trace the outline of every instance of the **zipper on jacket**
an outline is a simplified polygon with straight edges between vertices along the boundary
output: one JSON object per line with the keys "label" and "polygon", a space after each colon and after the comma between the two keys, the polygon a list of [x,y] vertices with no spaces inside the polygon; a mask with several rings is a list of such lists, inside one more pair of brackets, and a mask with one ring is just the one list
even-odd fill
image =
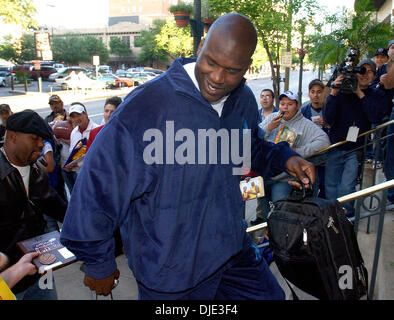
{"label": "zipper on jacket", "polygon": [[306,247],[307,244],[307,231],[304,227],[303,232],[303,242]]}

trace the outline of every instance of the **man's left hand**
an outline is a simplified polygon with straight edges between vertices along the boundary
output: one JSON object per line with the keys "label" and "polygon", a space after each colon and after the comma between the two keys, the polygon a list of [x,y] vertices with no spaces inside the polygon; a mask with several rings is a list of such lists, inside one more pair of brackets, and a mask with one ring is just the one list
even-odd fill
{"label": "man's left hand", "polygon": [[[286,164],[286,168],[289,173],[290,174],[300,180],[304,184],[307,189],[313,187],[309,185],[310,181],[314,184],[316,179],[315,167],[313,164],[298,156],[292,156],[287,160]],[[302,187],[299,182],[295,181],[289,181],[290,185],[295,188],[302,189]]]}

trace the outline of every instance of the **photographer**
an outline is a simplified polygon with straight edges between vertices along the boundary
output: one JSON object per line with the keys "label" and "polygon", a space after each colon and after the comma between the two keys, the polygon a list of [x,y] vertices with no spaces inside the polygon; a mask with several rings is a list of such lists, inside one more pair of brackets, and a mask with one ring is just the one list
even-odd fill
{"label": "photographer", "polygon": [[[349,93],[349,88],[344,88],[343,84],[344,74],[340,74],[331,85],[331,92],[327,99],[326,105],[323,109],[323,118],[330,126],[329,137],[332,144],[345,140],[352,141],[330,150],[326,167],[325,183],[327,199],[337,199],[337,198],[355,191],[356,181],[358,174],[359,161],[361,157],[361,150],[353,150],[363,145],[363,139],[357,139],[357,136],[371,128],[371,123],[379,122],[383,118],[386,108],[386,99],[384,93],[376,89],[369,87],[369,85],[375,76],[376,70],[376,65],[371,59],[364,59],[358,65],[359,71],[354,71],[353,76],[357,81],[352,84],[357,84],[357,89]],[[354,201],[343,204],[347,211],[348,216],[354,216]],[[365,73],[361,74],[364,70],[361,67],[365,67]],[[350,74],[345,74],[348,80]]]}

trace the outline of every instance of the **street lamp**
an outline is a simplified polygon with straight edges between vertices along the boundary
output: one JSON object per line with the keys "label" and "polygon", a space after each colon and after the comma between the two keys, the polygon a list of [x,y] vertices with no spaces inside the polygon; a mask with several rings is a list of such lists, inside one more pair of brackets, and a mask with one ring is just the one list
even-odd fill
{"label": "street lamp", "polygon": [[193,39],[193,50],[194,56],[197,56],[198,47],[200,43],[201,39],[203,35],[203,23],[201,20],[201,0],[194,0],[194,19],[190,19],[190,21]]}

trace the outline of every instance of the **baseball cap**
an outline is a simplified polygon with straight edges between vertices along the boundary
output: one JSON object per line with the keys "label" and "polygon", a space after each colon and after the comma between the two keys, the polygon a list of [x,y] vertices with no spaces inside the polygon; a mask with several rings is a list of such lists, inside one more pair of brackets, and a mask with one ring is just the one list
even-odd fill
{"label": "baseball cap", "polygon": [[390,41],[387,48],[389,51],[389,47],[390,48],[393,43],[394,45],[394,39]]}
{"label": "baseball cap", "polygon": [[385,48],[378,48],[374,56],[381,55],[389,57],[388,56],[388,50]]}
{"label": "baseball cap", "polygon": [[374,72],[376,72],[376,67],[377,69],[375,62],[370,59],[364,59],[362,60],[361,60],[357,66],[360,67],[365,64],[367,64],[371,66]]}
{"label": "baseball cap", "polygon": [[36,134],[46,140],[50,140],[53,138],[53,134],[52,130],[49,126],[35,111],[31,110],[26,110],[19,112],[15,113],[9,116],[6,122],[6,129],[12,131],[32,134]]}
{"label": "baseball cap", "polygon": [[55,94],[53,95],[49,98],[49,104],[52,102],[62,102],[61,98],[57,95]]}
{"label": "baseball cap", "polygon": [[0,104],[0,113],[7,112],[5,113],[11,112],[10,106],[7,104]]}
{"label": "baseball cap", "polygon": [[290,99],[291,100],[297,101],[297,103],[299,103],[298,96],[297,94],[292,92],[292,91],[289,90],[283,93],[279,96],[279,101],[284,97],[286,97]]}
{"label": "baseball cap", "polygon": [[85,113],[85,109],[83,105],[78,103],[74,104],[72,104],[69,109],[69,113],[70,115],[75,112],[79,114],[83,113],[84,111]]}
{"label": "baseball cap", "polygon": [[318,79],[316,79],[312,80],[309,84],[308,89],[311,90],[311,89],[314,85],[318,85],[322,87],[323,88],[325,87],[322,81]]}

